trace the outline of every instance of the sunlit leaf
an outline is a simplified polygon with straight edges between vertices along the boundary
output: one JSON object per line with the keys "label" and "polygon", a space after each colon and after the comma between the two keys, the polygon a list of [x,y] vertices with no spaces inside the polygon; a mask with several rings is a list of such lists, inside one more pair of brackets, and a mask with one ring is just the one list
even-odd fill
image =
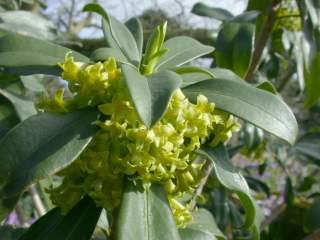
{"label": "sunlit leaf", "polygon": [[218,108],[231,113],[238,117],[243,119],[259,127],[292,144],[295,142],[298,130],[297,122],[290,108],[278,97],[273,94],[266,91],[258,89],[242,81],[237,81],[226,79],[213,79],[200,82],[189,86],[182,90],[191,101],[195,102],[198,95],[201,94],[205,95],[209,100],[215,103]]}
{"label": "sunlit leaf", "polygon": [[179,234],[170,209],[165,192],[160,185],[152,185],[150,189],[144,189],[139,184],[135,185],[132,181],[126,181],[125,187],[118,216],[116,220],[116,235],[118,240],[157,240],[161,239],[180,240]]}
{"label": "sunlit leaf", "polygon": [[120,50],[127,59],[132,63],[136,65],[140,62],[140,56],[136,41],[132,34],[126,26],[117,20],[113,17],[108,15],[108,14],[100,5],[95,3],[91,3],[86,5],[83,9],[84,11],[95,12],[102,16],[102,22],[104,34],[105,39],[108,47],[115,49]]}
{"label": "sunlit leaf", "polygon": [[244,224],[242,227],[251,229],[255,240],[259,238],[259,230],[262,217],[260,210],[254,200],[250,193],[247,183],[244,178],[233,166],[228,156],[226,148],[222,145],[217,145],[219,146],[213,148],[208,146],[203,146],[199,152],[210,159],[212,163],[215,174],[218,180],[224,187],[233,192],[237,194],[245,210],[245,219]]}
{"label": "sunlit leaf", "polygon": [[141,21],[139,20],[140,19],[135,17],[130,19],[125,23],[125,24],[132,34],[136,42],[140,56],[142,56],[143,46],[143,27]]}
{"label": "sunlit leaf", "polygon": [[126,84],[137,112],[143,122],[149,127],[154,125],[157,121],[161,119],[167,108],[170,99],[174,91],[180,86],[181,80],[179,75],[171,71],[166,70],[164,71],[160,71],[154,74],[146,76],[141,75],[134,67],[124,64],[122,66],[122,70]]}
{"label": "sunlit leaf", "polygon": [[171,69],[180,66],[193,60],[204,55],[211,53],[214,49],[213,47],[204,45],[196,40],[189,37],[182,36],[178,37],[175,37],[165,41],[163,47],[169,51],[161,58],[156,67],[156,69]]}
{"label": "sunlit leaf", "polygon": [[47,74],[60,75],[61,71],[57,64],[64,61],[65,56],[68,52],[72,51],[72,55],[75,59],[75,61],[83,62],[87,62],[90,60],[88,58],[67,48],[57,45],[47,41],[38,39],[31,37],[15,34],[9,34],[0,38],[0,66],[4,67],[7,71],[23,75],[38,74]]}
{"label": "sunlit leaf", "polygon": [[220,230],[217,225],[214,218],[211,213],[207,210],[203,208],[201,208],[194,211],[193,215],[193,219],[191,223],[185,228],[179,230],[180,235],[182,240],[216,240],[214,239],[223,240],[227,238],[224,235]]}
{"label": "sunlit leaf", "polygon": [[1,22],[0,25],[0,29],[5,30],[9,32],[13,32],[38,38],[43,39],[49,40],[53,40],[57,38],[57,30],[54,24],[47,19],[40,15],[29,11],[24,11],[20,10],[18,11],[9,11],[1,12],[0,15]]}

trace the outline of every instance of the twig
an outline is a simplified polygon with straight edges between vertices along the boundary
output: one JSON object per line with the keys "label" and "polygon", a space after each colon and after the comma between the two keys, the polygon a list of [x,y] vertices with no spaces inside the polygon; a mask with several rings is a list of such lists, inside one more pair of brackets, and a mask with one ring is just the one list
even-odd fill
{"label": "twig", "polygon": [[264,220],[261,225],[261,231],[262,231],[268,226],[284,212],[286,208],[286,205],[283,203],[281,204],[272,210],[272,211],[271,215]]}
{"label": "twig", "polygon": [[276,17],[276,10],[279,4],[277,1],[273,1],[273,2],[270,6],[268,13],[267,19],[266,19],[260,34],[257,41],[255,45],[255,48],[250,66],[249,65],[248,71],[245,77],[246,82],[247,81],[252,81],[253,76],[257,69],[259,65],[262,54],[265,47],[268,41],[270,35],[272,31]]}
{"label": "twig", "polygon": [[24,215],[23,210],[21,206],[21,204],[19,201],[16,205],[15,210],[19,221],[21,226],[25,227],[28,226],[27,223],[26,219]]}
{"label": "twig", "polygon": [[285,74],[281,77],[280,76],[279,82],[280,82],[279,86],[277,90],[279,91],[277,92],[281,92],[287,85],[289,81],[294,74],[296,69],[296,64],[294,60],[293,62],[291,62],[288,68],[288,69]]}
{"label": "twig", "polygon": [[199,186],[198,186],[192,199],[189,206],[189,209],[193,210],[195,208],[197,201],[197,196],[198,198],[201,194],[204,188],[211,173],[213,168],[213,164],[209,161],[207,160],[205,172],[205,176],[202,180]]}
{"label": "twig", "polygon": [[33,204],[39,217],[43,216],[46,212],[45,208],[39,195],[34,185],[33,185],[28,188],[28,191],[32,199]]}

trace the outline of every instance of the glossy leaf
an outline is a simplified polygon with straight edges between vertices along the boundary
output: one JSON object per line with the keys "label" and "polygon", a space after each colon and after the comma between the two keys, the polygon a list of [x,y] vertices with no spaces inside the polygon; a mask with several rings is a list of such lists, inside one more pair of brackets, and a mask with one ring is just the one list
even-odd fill
{"label": "glossy leaf", "polygon": [[[64,60],[66,53],[70,52],[71,50],[67,48],[42,40],[31,37],[15,34],[10,34],[0,38],[0,66],[4,67],[8,71],[13,73],[17,73],[22,75],[39,74],[47,74],[60,75],[61,70],[56,64]],[[87,62],[90,60],[88,58],[76,52],[72,51],[72,56],[74,56],[76,61],[83,62]]]}
{"label": "glossy leaf", "polygon": [[245,76],[249,67],[254,47],[255,29],[255,24],[250,22],[245,22],[233,19],[233,20],[228,22],[224,24],[218,35],[215,46],[216,48],[215,54],[216,66],[229,69],[233,71],[241,77]]}
{"label": "glossy leaf", "polygon": [[222,21],[226,21],[232,18],[233,16],[234,15],[230,12],[226,10],[221,8],[211,7],[203,3],[199,2],[194,5],[191,11],[193,13],[197,15],[202,16],[213,18]]}
{"label": "glossy leaf", "polygon": [[111,228],[111,223],[109,222],[108,215],[107,211],[104,209],[103,209],[100,215],[97,225],[102,231],[106,233],[110,232]]}
{"label": "glossy leaf", "polygon": [[[176,69],[181,69],[176,67],[175,71],[180,74],[183,80],[182,84],[182,88],[186,87],[193,84],[212,78],[221,78],[239,81],[244,81],[241,78],[231,71],[227,69],[219,68],[200,68],[204,70],[202,71],[193,71],[186,72],[176,71]],[[212,77],[209,76],[211,75]]]}
{"label": "glossy leaf", "polygon": [[189,37],[182,36],[178,37],[175,37],[165,41],[163,47],[169,51],[161,58],[156,67],[156,68],[161,70],[166,69],[171,69],[180,66],[193,60],[204,55],[211,53],[214,49],[213,47],[204,45],[196,40]]}
{"label": "glossy leaf", "polygon": [[199,152],[199,153],[204,155],[211,160],[215,174],[218,180],[224,187],[233,192],[237,194],[245,210],[246,218],[243,226],[242,227],[251,229],[253,233],[255,239],[259,239],[259,231],[260,225],[262,218],[260,211],[250,193],[250,191],[246,181],[242,175],[234,168],[228,156],[226,148],[222,145],[218,145],[218,146],[214,148],[207,146],[203,146]]}
{"label": "glossy leaf", "polygon": [[20,11],[9,11],[1,12],[0,15],[1,22],[0,25],[0,29],[10,32],[13,32],[38,38],[43,39],[49,40],[53,40],[57,38],[57,30],[54,24],[47,19],[38,14],[33,13],[28,11],[24,11],[18,10]]}
{"label": "glossy leaf", "polygon": [[91,54],[90,59],[94,61],[102,61],[106,60],[111,57],[114,57],[117,61],[126,62],[128,62],[127,61],[126,57],[122,54],[122,52],[116,49],[112,48],[98,48]]}
{"label": "glossy leaf", "polygon": [[108,14],[100,5],[95,3],[91,3],[86,5],[83,9],[85,11],[94,12],[99,14],[103,17],[102,22],[104,34],[105,39],[108,47],[116,49],[122,52],[125,57],[132,63],[136,65],[140,62],[140,56],[138,48],[135,40],[132,34],[126,26],[114,18],[108,15]]}
{"label": "glossy leaf", "polygon": [[274,85],[269,81],[265,81],[263,82],[258,85],[257,84],[257,88],[262,89],[269,92],[275,94],[273,95],[277,95],[278,94],[276,89]]}
{"label": "glossy leaf", "polygon": [[166,71],[160,71],[154,74],[148,76],[144,76],[139,73],[134,67],[124,64],[122,68],[123,75],[134,105],[138,114],[143,122],[149,127],[153,126],[157,121],[161,119],[167,108],[169,102],[174,91],[180,86],[181,80],[180,76],[173,72],[165,70]]}
{"label": "glossy leaf", "polygon": [[231,113],[259,127],[292,144],[295,142],[298,130],[297,122],[291,110],[281,99],[266,91],[258,89],[244,82],[225,79],[213,79],[211,80],[203,81],[189,86],[183,89],[183,91],[190,100],[195,102],[198,95],[201,94],[205,95],[210,101],[215,103],[218,108]]}
{"label": "glossy leaf", "polygon": [[221,232],[216,223],[215,220],[212,215],[209,211],[203,208],[200,208],[193,213],[193,219],[191,223],[185,228],[181,229],[179,229],[180,237],[181,235],[181,240],[213,240],[217,239],[221,240],[226,238],[222,232]]}
{"label": "glossy leaf", "polygon": [[117,240],[156,240],[163,239],[178,240],[180,239],[178,231],[175,223],[172,214],[166,195],[163,189],[160,185],[152,185],[150,189],[146,190],[140,185],[136,185],[131,181],[126,181],[125,187],[118,216],[116,220],[116,232]]}
{"label": "glossy leaf", "polygon": [[90,240],[100,215],[102,209],[96,206],[94,201],[89,197],[86,196],[81,200],[69,211],[67,215],[62,215],[59,208],[54,209],[49,212],[32,225],[30,228],[19,240],[44,240],[42,239],[51,240]]}
{"label": "glossy leaf", "polygon": [[20,76],[21,81],[24,87],[29,90],[33,92],[44,92],[46,91],[43,80],[43,75],[36,75],[37,74],[33,75],[25,76]]}
{"label": "glossy leaf", "polygon": [[87,145],[98,128],[91,123],[97,119],[97,112],[92,110],[84,110],[67,114],[54,114],[44,113],[33,116],[19,124],[7,133],[0,141],[0,197],[1,201],[0,208],[0,218],[2,219],[14,206],[17,200],[24,189],[28,185],[60,170],[68,165],[77,158]]}
{"label": "glossy leaf", "polygon": [[141,59],[143,48],[143,27],[141,21],[139,20],[140,19],[135,17],[130,19],[129,19],[125,24],[132,34],[136,42],[139,54]]}
{"label": "glossy leaf", "polygon": [[6,86],[5,89],[0,89],[0,94],[4,97],[11,103],[15,110],[20,120],[22,121],[28,118],[33,115],[37,114],[37,112],[35,108],[34,103],[31,99],[26,97],[23,92],[23,88],[24,88],[21,82],[16,82]]}

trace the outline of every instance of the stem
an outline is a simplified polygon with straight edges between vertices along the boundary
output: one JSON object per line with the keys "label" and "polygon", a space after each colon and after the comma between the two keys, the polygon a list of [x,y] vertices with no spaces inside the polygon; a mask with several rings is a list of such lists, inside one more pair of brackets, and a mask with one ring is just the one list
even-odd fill
{"label": "stem", "polygon": [[27,226],[26,219],[24,215],[23,208],[22,210],[21,204],[22,203],[18,202],[15,208],[16,213],[19,220],[21,226],[25,227]]}
{"label": "stem", "polygon": [[41,199],[34,185],[31,185],[28,190],[30,195],[32,199],[33,204],[39,217],[43,216],[46,212],[46,211],[43,204]]}
{"label": "stem", "polygon": [[200,196],[203,190],[213,168],[213,163],[212,165],[211,161],[207,161],[206,166],[205,172],[205,176],[202,180],[200,184],[197,189],[196,188],[195,194],[192,199],[190,203],[189,209],[192,210],[195,208],[196,204],[197,197]]}
{"label": "stem", "polygon": [[269,37],[269,36],[272,32],[273,27],[276,19],[276,10],[279,5],[278,1],[273,1],[268,11],[268,15],[267,18],[264,23],[263,27],[255,45],[255,49],[253,55],[252,60],[245,77],[245,80],[251,82],[254,74],[258,68],[263,51],[268,41]]}
{"label": "stem", "polygon": [[286,87],[294,73],[295,73],[296,68],[296,64],[295,62],[291,62],[291,63],[287,71],[279,80],[280,80],[280,84],[278,88],[278,92],[280,92]]}
{"label": "stem", "polygon": [[261,227],[261,232],[268,226],[276,219],[278,218],[280,214],[281,214],[285,211],[286,207],[287,206],[283,203],[273,209],[271,215],[262,222]]}

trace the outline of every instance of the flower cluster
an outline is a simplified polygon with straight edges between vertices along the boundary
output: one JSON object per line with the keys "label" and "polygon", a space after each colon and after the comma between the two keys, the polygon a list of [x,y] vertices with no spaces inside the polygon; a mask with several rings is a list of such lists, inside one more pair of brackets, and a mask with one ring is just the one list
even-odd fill
{"label": "flower cluster", "polygon": [[132,104],[120,70],[117,66],[116,61],[111,58],[106,61],[88,65],[83,65],[75,63],[71,55],[67,55],[65,61],[60,65],[63,70],[62,76],[68,83],[68,87],[73,96],[68,98],[64,97],[64,90],[58,90],[53,98],[43,97],[37,106],[44,111],[64,112],[89,106],[97,106],[103,115],[97,123],[100,129],[87,148],[74,163],[57,174],[63,177],[62,185],[50,190],[52,201],[67,212],[83,195],[87,194],[95,200],[96,204],[110,210],[119,206],[121,199],[123,180],[125,176],[134,181],[142,182],[146,189],[153,182],[162,184],[168,195],[168,199],[178,226],[183,228],[191,218],[187,202],[182,203],[177,200],[187,194],[192,194],[203,178],[203,170],[204,162],[198,159],[195,152],[205,142],[214,145],[229,140],[233,131],[237,130],[239,126],[231,115],[216,109],[213,103],[209,103],[205,96],[199,95],[196,104],[189,102],[180,89],[175,92],[170,101],[166,112],[162,119],[151,128],[147,128],[140,120]]}

